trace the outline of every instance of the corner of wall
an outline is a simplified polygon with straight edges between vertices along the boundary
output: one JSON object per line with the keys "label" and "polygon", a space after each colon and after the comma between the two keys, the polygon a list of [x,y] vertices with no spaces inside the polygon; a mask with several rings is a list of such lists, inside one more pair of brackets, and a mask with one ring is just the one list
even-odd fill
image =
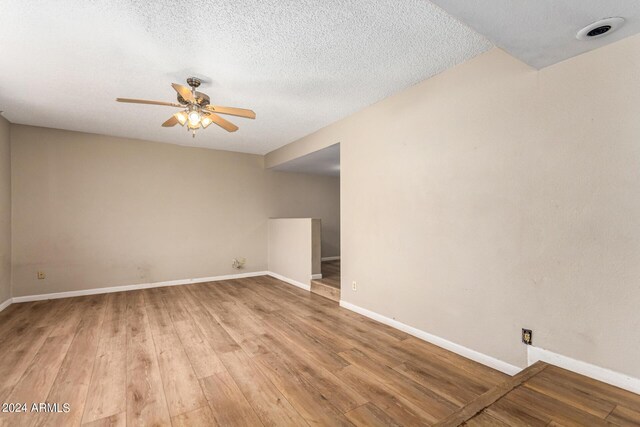
{"label": "corner of wall", "polygon": [[11,169],[11,132],[12,124],[5,118],[0,115],[0,142],[3,146],[1,151],[6,158],[0,159],[2,165],[0,169],[3,175],[0,182],[3,202],[2,210],[7,211],[8,219],[8,223],[3,225],[3,230],[0,230],[0,235],[3,241],[0,244],[6,245],[8,253],[6,263],[3,259],[3,264],[0,268],[3,272],[2,275],[4,283],[0,284],[5,288],[0,294],[0,310],[5,308],[11,304],[13,295],[12,272],[12,196]]}
{"label": "corner of wall", "polygon": [[8,131],[9,139],[8,143],[9,149],[9,187],[10,197],[9,220],[9,242],[10,250],[9,257],[10,255],[9,264],[9,300],[12,300],[14,294],[13,289],[13,194],[12,171],[13,164],[12,159],[12,136],[13,124],[7,120],[8,124]]}

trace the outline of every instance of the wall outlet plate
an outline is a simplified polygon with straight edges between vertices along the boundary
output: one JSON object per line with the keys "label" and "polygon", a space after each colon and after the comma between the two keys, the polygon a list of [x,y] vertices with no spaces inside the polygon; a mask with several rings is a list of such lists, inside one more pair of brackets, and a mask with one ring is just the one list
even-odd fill
{"label": "wall outlet plate", "polygon": [[532,330],[523,328],[522,331],[522,342],[527,345],[532,345]]}
{"label": "wall outlet plate", "polygon": [[37,274],[37,279],[41,280],[46,278],[44,277],[46,277],[44,272],[40,271],[38,271]]}
{"label": "wall outlet plate", "polygon": [[352,284],[352,289],[353,291],[357,291],[357,285],[356,281],[353,281]]}

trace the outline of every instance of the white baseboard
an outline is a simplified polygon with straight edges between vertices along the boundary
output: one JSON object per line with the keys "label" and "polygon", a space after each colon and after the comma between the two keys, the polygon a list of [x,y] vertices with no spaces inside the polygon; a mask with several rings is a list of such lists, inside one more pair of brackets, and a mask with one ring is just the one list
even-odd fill
{"label": "white baseboard", "polygon": [[322,274],[312,274],[311,276],[311,280],[318,280],[323,278]]}
{"label": "white baseboard", "polygon": [[307,291],[310,291],[310,285],[299,282],[293,279],[291,279],[274,272],[269,271],[264,274],[267,274],[277,279],[285,282],[294,286],[298,287]]}
{"label": "white baseboard", "polygon": [[[640,394],[640,379],[581,361],[540,348],[532,346],[527,346],[528,367],[538,361],[542,361],[580,374],[629,391]],[[371,311],[341,300],[340,306],[402,331],[470,359],[511,375],[518,373],[522,369],[503,361],[452,342]]]}
{"label": "white baseboard", "polygon": [[640,379],[636,378],[604,368],[581,361],[540,348],[528,345],[527,352],[528,366],[538,361],[542,361],[592,378],[606,383],[635,393],[640,394]]}
{"label": "white baseboard", "polygon": [[513,375],[521,371],[521,368],[479,352],[476,351],[421,330],[355,305],[342,300],[340,300],[340,306],[407,333],[418,338],[453,352],[462,356],[510,375]]}
{"label": "white baseboard", "polygon": [[126,291],[180,285],[209,282],[259,276],[270,274],[264,270],[257,272],[252,272],[219,276],[188,279],[183,279],[168,281],[110,287],[96,288],[83,290],[25,296],[13,297],[12,302],[15,303],[64,298],[100,294]]}
{"label": "white baseboard", "polygon": [[340,260],[340,256],[332,256],[328,257],[323,257],[322,256],[321,261],[325,262],[324,261]]}
{"label": "white baseboard", "polygon": [[14,302],[12,298],[8,298],[8,299],[1,303],[0,304],[0,312],[2,311]]}
{"label": "white baseboard", "polygon": [[110,287],[95,288],[91,289],[53,293],[34,295],[14,297],[0,304],[0,311],[7,307],[12,303],[16,303],[65,298],[90,295],[119,292],[143,289],[190,284],[228,280],[268,275],[290,284],[308,291],[310,290],[310,286],[270,271],[258,271],[245,273],[189,279],[183,279],[168,281]]}

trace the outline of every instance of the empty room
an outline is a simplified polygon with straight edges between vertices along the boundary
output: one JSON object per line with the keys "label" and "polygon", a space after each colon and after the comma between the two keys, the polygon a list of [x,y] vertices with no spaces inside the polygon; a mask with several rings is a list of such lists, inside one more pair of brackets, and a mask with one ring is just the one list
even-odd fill
{"label": "empty room", "polygon": [[442,0],[210,1],[142,2],[131,0],[1,0],[0,5],[0,427],[27,426],[640,426],[640,2],[636,0]]}

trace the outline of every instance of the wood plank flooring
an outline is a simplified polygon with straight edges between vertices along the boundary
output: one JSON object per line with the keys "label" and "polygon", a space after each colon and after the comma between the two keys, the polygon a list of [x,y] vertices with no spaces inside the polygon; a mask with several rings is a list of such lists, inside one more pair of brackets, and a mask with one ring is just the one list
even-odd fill
{"label": "wood plank flooring", "polygon": [[[0,402],[26,403],[29,412],[32,403],[58,403],[60,412],[0,413],[0,426],[80,425],[95,426],[172,425],[176,426],[343,425],[430,425],[453,420],[470,425],[517,425],[522,422],[573,425],[596,420],[626,426],[640,421],[640,397],[550,366],[510,388],[504,385],[513,378],[339,307],[336,303],[266,276],[244,279],[18,304],[14,304],[0,314]],[[63,412],[63,404],[68,403],[71,410]],[[564,414],[555,418],[554,411]]]}
{"label": "wood plank flooring", "polygon": [[340,300],[341,287],[340,266],[340,260],[333,260],[329,261],[323,261],[321,267],[322,279],[317,279],[311,280],[310,287],[311,285],[311,292],[337,302]]}
{"label": "wood plank flooring", "polygon": [[340,283],[341,271],[340,260],[332,260],[330,261],[323,261],[321,264],[321,272],[323,277],[318,281],[329,286],[340,289],[341,285]]}
{"label": "wood plank flooring", "polygon": [[[528,369],[536,369],[534,375],[529,375],[498,399],[474,415],[466,419],[464,426],[508,426],[517,425],[540,426],[640,426],[640,396],[557,367],[539,362]],[[460,425],[456,421],[451,424],[443,423],[441,425]]]}

